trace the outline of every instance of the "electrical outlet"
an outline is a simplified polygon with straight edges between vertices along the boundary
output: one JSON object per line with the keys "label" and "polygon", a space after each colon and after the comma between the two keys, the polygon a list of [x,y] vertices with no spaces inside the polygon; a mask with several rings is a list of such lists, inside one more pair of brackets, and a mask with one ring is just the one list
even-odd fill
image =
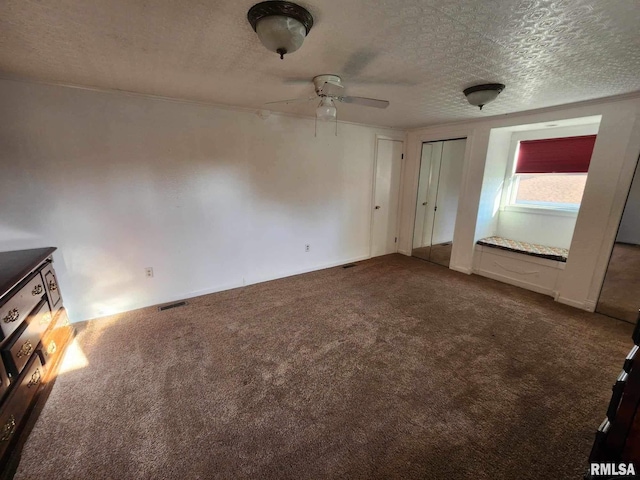
{"label": "electrical outlet", "polygon": [[310,250],[310,246],[311,245],[307,244],[305,246],[305,252],[309,252]]}
{"label": "electrical outlet", "polygon": [[145,274],[147,278],[151,278],[154,276],[153,269],[152,267],[149,267],[145,268]]}

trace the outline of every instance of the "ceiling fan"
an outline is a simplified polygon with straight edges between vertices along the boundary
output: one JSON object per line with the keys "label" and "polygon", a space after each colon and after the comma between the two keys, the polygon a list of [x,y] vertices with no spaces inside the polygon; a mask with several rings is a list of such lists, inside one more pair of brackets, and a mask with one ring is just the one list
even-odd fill
{"label": "ceiling fan", "polygon": [[305,103],[320,98],[320,102],[316,110],[316,120],[337,120],[337,110],[335,102],[339,102],[377,108],[385,108],[389,106],[389,101],[363,97],[345,96],[338,94],[343,87],[341,78],[337,75],[326,74],[314,77],[312,81],[315,87],[316,96],[269,102],[263,105]]}

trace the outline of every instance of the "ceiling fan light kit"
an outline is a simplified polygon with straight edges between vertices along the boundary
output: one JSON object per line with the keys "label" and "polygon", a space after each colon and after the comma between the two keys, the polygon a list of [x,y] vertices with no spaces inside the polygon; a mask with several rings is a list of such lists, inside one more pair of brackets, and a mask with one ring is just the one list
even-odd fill
{"label": "ceiling fan light kit", "polygon": [[505,89],[505,85],[496,83],[494,84],[483,84],[470,87],[464,90],[463,92],[470,104],[474,106],[478,106],[481,111],[485,104],[489,103],[496,99],[501,92]]}
{"label": "ceiling fan light kit", "polygon": [[302,45],[313,25],[313,17],[307,10],[296,4],[285,1],[265,1],[255,5],[248,11],[247,18],[262,44],[269,50],[279,54],[281,59],[287,54],[297,51]]}
{"label": "ceiling fan light kit", "polygon": [[338,95],[337,92],[343,88],[341,77],[331,74],[324,74],[316,76],[311,80],[314,85],[316,96],[314,97],[291,99],[264,103],[264,105],[284,104],[305,103],[320,98],[320,103],[316,109],[315,115],[316,121],[336,120],[336,136],[337,134],[337,113],[336,102],[346,103],[351,104],[384,109],[389,106],[389,101],[363,97],[347,96]]}
{"label": "ceiling fan light kit", "polygon": [[332,98],[328,97],[322,97],[321,101],[319,105],[316,109],[316,119],[322,121],[337,120],[337,110],[334,102]]}

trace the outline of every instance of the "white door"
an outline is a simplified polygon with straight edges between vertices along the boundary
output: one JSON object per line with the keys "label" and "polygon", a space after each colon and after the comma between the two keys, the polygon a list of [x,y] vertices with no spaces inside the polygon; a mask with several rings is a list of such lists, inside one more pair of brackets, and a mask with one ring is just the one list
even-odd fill
{"label": "white door", "polygon": [[402,165],[402,159],[403,141],[377,139],[376,170],[374,193],[374,200],[372,222],[372,237],[371,256],[377,256],[397,252],[398,218],[400,185]]}

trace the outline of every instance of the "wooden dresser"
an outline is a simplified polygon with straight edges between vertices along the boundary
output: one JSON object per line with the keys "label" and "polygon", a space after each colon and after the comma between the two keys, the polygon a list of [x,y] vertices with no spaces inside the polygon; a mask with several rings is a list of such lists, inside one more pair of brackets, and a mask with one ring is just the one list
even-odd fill
{"label": "wooden dresser", "polygon": [[52,262],[54,247],[6,252],[0,252],[0,478],[12,478],[19,462],[22,447],[48,396],[56,376],[63,353],[73,337],[74,329],[70,325],[63,303]]}
{"label": "wooden dresser", "polygon": [[640,313],[632,337],[634,344],[623,363],[621,371],[612,387],[612,395],[605,417],[597,431],[596,436],[589,459],[589,472],[583,477],[587,480],[596,479],[612,479],[625,478],[617,475],[604,475],[592,476],[591,471],[591,464],[610,463],[616,464],[625,463],[633,463],[637,475],[630,478],[639,478],[640,470]]}

